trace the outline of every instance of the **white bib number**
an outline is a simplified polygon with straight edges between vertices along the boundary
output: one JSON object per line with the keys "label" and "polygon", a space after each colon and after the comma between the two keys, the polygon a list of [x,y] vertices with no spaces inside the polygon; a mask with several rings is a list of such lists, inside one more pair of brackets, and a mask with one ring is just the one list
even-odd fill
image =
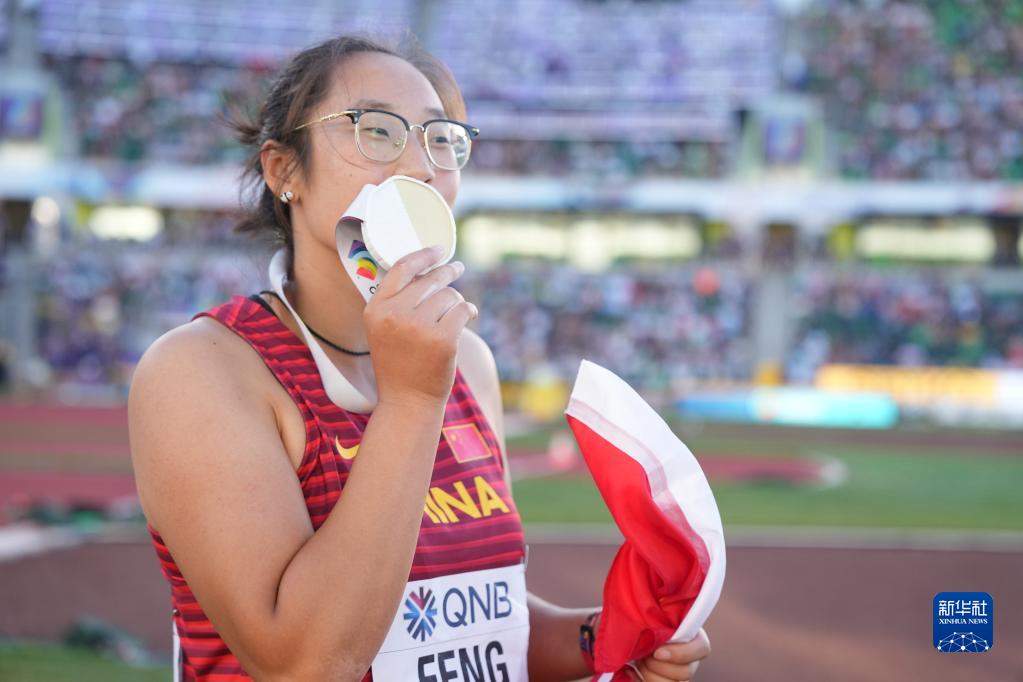
{"label": "white bib number", "polygon": [[405,594],[382,646],[372,664],[373,682],[523,682],[527,680],[526,666],[529,629],[524,564],[462,573],[407,583]]}

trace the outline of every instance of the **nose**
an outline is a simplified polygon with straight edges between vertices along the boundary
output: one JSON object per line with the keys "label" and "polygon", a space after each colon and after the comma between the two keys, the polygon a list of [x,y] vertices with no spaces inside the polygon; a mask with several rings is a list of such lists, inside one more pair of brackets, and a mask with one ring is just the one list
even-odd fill
{"label": "nose", "polygon": [[401,154],[396,161],[395,174],[405,175],[429,184],[436,176],[435,168],[431,162],[426,150],[423,127],[415,124],[409,131],[409,137]]}

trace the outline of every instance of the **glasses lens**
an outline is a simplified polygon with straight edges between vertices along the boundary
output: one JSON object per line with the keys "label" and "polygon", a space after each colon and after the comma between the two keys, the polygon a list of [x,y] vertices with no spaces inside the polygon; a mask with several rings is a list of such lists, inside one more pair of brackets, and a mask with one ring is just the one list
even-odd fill
{"label": "glasses lens", "polygon": [[358,142],[361,150],[368,158],[382,162],[391,162],[399,157],[404,147],[407,131],[401,119],[391,114],[373,111],[361,113],[357,125]]}
{"label": "glasses lens", "polygon": [[443,121],[434,121],[427,126],[425,132],[428,143],[429,154],[435,164],[442,168],[452,170],[462,169],[468,160],[471,147],[471,140],[468,130],[460,124]]}

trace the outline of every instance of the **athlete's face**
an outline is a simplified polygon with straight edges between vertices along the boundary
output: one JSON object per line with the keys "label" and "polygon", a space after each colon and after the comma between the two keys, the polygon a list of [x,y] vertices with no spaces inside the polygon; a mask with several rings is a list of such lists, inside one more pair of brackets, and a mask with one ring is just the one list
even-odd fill
{"label": "athlete's face", "polygon": [[[378,184],[393,175],[405,175],[433,185],[453,208],[460,181],[460,171],[440,169],[431,163],[424,147],[421,131],[417,128],[409,131],[405,146],[398,158],[389,162],[375,161],[363,156],[356,145],[353,124],[348,117],[313,125],[309,127],[310,159],[306,172],[297,171],[286,185],[298,196],[291,209],[294,229],[306,231],[311,238],[334,249],[334,228],[338,219],[366,183]],[[414,125],[433,118],[450,117],[436,112],[443,111],[443,105],[434,87],[420,71],[403,59],[380,53],[358,53],[351,56],[337,69],[328,94],[312,111],[309,120],[353,108],[379,108],[399,114]]]}

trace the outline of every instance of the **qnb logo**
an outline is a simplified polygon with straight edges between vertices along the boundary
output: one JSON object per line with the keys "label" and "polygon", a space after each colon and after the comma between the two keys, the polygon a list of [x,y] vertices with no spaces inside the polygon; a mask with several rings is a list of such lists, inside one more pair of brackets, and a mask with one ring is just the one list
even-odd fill
{"label": "qnb logo", "polygon": [[445,592],[442,601],[442,614],[445,623],[452,628],[469,627],[479,622],[501,619],[511,615],[512,605],[508,595],[510,586],[504,580],[484,584],[481,590],[472,585],[465,589],[451,588]]}
{"label": "qnb logo", "polygon": [[[445,624],[452,629],[463,628],[470,628],[478,623],[506,618],[512,614],[512,603],[509,597],[509,587],[506,581],[497,581],[480,586],[452,587],[446,590],[440,600],[440,614]],[[432,634],[436,627],[437,610],[435,606],[436,599],[431,591],[420,586],[418,593],[411,592],[405,602],[406,610],[404,617],[408,622],[407,630],[412,637],[423,641]]]}
{"label": "qnb logo", "polygon": [[417,592],[410,592],[405,601],[406,611],[403,616],[407,622],[407,630],[412,637],[424,642],[433,632],[436,626],[436,619],[437,611],[435,607],[436,598],[431,591],[421,586]]}

